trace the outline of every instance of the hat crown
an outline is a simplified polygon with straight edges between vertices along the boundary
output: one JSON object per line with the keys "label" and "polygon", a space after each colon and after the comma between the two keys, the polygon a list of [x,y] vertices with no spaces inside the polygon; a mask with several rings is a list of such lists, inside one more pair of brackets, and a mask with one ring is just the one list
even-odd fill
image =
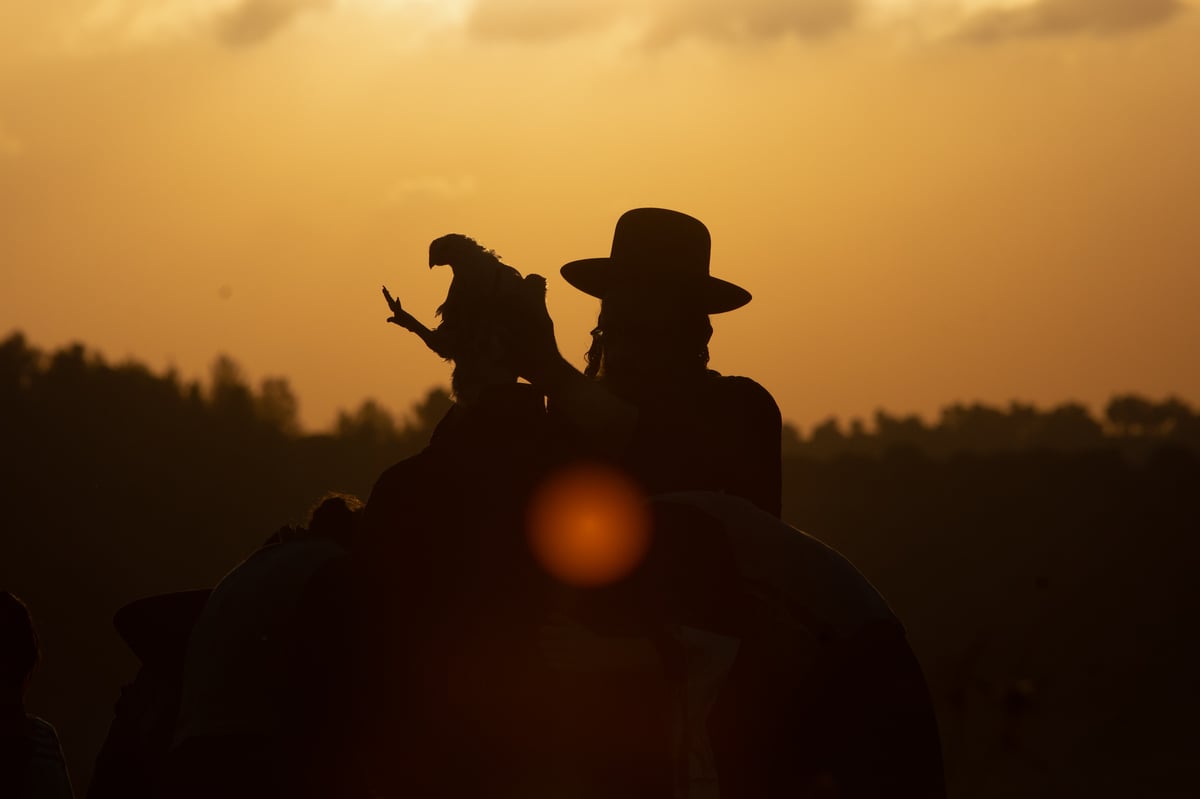
{"label": "hat crown", "polygon": [[636,269],[627,276],[643,281],[656,282],[660,280],[675,282],[682,280],[708,277],[711,246],[710,234],[705,225],[697,219],[681,212],[658,208],[639,208],[625,212],[618,220],[614,233],[610,259],[615,267],[632,267]]}

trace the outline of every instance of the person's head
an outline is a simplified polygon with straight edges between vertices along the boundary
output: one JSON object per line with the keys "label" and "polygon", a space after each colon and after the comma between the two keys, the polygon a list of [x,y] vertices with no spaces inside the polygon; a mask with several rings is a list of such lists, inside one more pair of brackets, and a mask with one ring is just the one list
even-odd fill
{"label": "person's head", "polygon": [[8,591],[1,591],[0,596],[0,702],[20,702],[25,687],[39,659],[39,648],[37,636],[29,612],[22,601]]}
{"label": "person's head", "polygon": [[709,315],[733,310],[749,302],[750,294],[740,287],[709,275],[710,236],[706,227],[696,218],[674,211],[652,207],[627,211],[617,223],[610,257],[574,261],[563,266],[561,275],[575,287],[602,300],[602,308],[588,356],[588,375],[602,375],[617,383],[641,383],[678,380],[705,373],[708,359],[708,343],[712,333]]}
{"label": "person's head", "polygon": [[446,301],[437,311],[443,322],[440,328],[453,341],[449,348],[454,365],[451,377],[451,388],[457,405],[472,405],[494,387],[516,384],[519,374],[516,355],[513,349],[512,313],[530,291],[544,302],[545,279],[536,275],[522,276],[515,268],[504,263],[495,251],[462,234],[448,234],[433,241],[430,246],[429,267],[449,263],[455,275]]}
{"label": "person's head", "polygon": [[312,538],[331,540],[348,549],[352,545],[364,505],[354,494],[330,492],[323,497],[311,511],[307,527],[308,536]]}
{"label": "person's head", "polygon": [[591,377],[601,376],[616,383],[642,384],[651,382],[684,380],[701,375],[706,371],[709,359],[708,344],[713,332],[708,314],[696,306],[633,292],[613,292],[603,300],[597,324],[592,333],[592,344],[588,351],[586,374]]}

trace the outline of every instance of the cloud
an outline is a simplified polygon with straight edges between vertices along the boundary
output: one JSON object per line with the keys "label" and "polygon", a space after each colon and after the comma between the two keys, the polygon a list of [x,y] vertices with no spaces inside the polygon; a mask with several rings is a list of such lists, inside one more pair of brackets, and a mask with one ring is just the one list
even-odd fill
{"label": "cloud", "polygon": [[619,18],[628,5],[620,0],[476,0],[466,21],[468,33],[481,39],[498,40],[541,41],[556,39],[606,28]]}
{"label": "cloud", "polygon": [[81,11],[62,35],[67,48],[88,53],[210,35],[232,50],[251,48],[277,37],[306,14],[336,6],[344,14],[398,23],[395,15],[401,11],[410,34],[414,20],[424,20],[424,27],[463,26],[466,34],[479,41],[548,42],[617,30],[623,37],[657,51],[691,39],[729,45],[752,45],[784,39],[819,40],[853,30],[869,31],[874,28],[931,41],[948,38],[995,43],[1025,37],[1081,34],[1114,35],[1165,24],[1200,0],[393,0],[78,0]]}
{"label": "cloud", "polygon": [[198,36],[214,36],[223,44],[232,48],[252,46],[264,42],[282,31],[304,13],[332,6],[337,0],[88,0],[88,4],[63,31],[62,40],[68,52],[85,53],[120,51],[131,47],[156,46]]}
{"label": "cloud", "polygon": [[718,42],[761,41],[792,36],[809,39],[823,38],[854,25],[861,0],[648,0],[476,0],[467,19],[467,31],[478,38],[532,41],[545,41],[604,30],[619,22],[630,21],[642,28],[642,41],[652,49],[666,47],[688,38],[699,38]]}
{"label": "cloud", "polygon": [[661,47],[692,37],[724,42],[773,40],[789,36],[805,39],[822,39],[853,26],[858,18],[859,0],[676,0],[665,7],[650,29],[646,42],[650,47]]}
{"label": "cloud", "polygon": [[310,10],[328,7],[331,0],[241,0],[238,4],[216,19],[215,30],[221,42],[233,48],[256,45],[270,38],[282,30],[301,14]]}
{"label": "cloud", "polygon": [[406,178],[398,181],[388,188],[384,196],[384,204],[391,205],[428,201],[450,201],[466,198],[477,193],[477,182],[470,176],[449,177],[441,176],[421,176]]}
{"label": "cloud", "polygon": [[1165,23],[1184,10],[1185,4],[1179,0],[1038,0],[1030,5],[1012,8],[994,9],[978,12],[961,29],[961,37],[985,44],[1020,37],[1049,36],[1088,33],[1102,35],[1117,35]]}

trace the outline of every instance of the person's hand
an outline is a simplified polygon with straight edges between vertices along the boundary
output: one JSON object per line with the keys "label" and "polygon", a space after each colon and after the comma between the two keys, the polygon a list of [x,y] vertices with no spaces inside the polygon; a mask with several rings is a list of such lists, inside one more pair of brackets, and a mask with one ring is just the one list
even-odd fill
{"label": "person's hand", "polygon": [[530,274],[525,277],[511,309],[508,329],[511,339],[508,343],[519,375],[535,385],[542,385],[561,360],[555,336],[554,325],[546,306],[546,280],[542,275]]}
{"label": "person's hand", "polygon": [[526,277],[515,298],[506,307],[506,346],[519,376],[527,380],[550,399],[559,417],[569,422],[597,454],[617,456],[624,452],[632,437],[638,417],[636,408],[613,394],[597,381],[588,379],[560,355],[555,337],[554,326],[545,304],[545,278],[532,273]]}
{"label": "person's hand", "polygon": [[415,329],[416,319],[403,309],[399,300],[393,297],[385,286],[382,286],[382,292],[392,314],[386,321],[411,331]]}

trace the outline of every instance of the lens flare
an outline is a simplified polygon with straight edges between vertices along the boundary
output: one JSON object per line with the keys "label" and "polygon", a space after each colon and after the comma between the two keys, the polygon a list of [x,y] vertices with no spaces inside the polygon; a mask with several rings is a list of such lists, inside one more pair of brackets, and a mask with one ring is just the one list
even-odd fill
{"label": "lens flare", "polygon": [[577,587],[597,587],[617,580],[629,573],[644,556],[648,544],[650,523],[643,496],[630,480],[615,470],[597,465],[575,466],[551,477],[539,489],[531,506],[528,531],[533,552],[544,568],[560,581]]}

